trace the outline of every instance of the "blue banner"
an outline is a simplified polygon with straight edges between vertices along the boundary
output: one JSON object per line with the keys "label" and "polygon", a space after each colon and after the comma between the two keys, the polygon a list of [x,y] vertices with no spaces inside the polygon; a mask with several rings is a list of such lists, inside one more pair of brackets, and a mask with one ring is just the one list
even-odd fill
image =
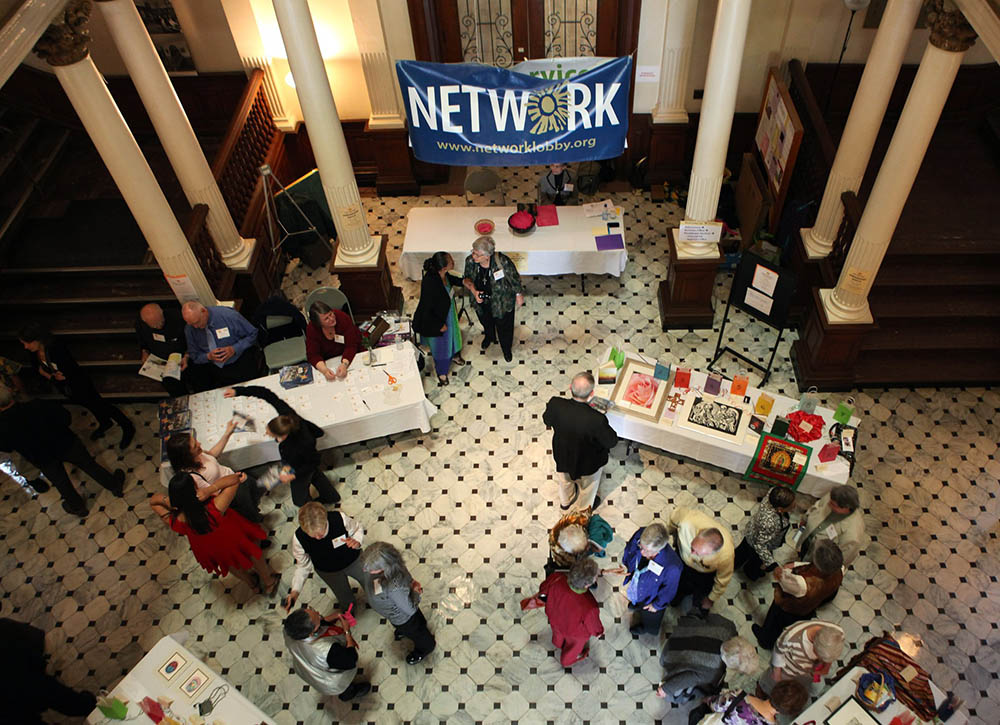
{"label": "blue banner", "polygon": [[614,158],[623,153],[628,125],[628,106],[632,57],[622,57],[607,62],[594,69],[557,80],[533,76],[479,64],[444,64],[413,61],[396,61],[397,72],[409,122],[409,134],[415,156],[422,161],[447,165],[484,166],[535,165]]}

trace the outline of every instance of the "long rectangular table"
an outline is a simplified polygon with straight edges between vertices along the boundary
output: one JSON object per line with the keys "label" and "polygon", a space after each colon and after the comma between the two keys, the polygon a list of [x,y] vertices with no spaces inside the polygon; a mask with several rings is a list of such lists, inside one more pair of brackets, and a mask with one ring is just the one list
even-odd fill
{"label": "long rectangular table", "polygon": [[[600,252],[596,247],[593,228],[606,226],[607,222],[598,217],[587,217],[580,206],[557,207],[559,225],[538,227],[528,236],[514,236],[509,229],[507,220],[517,207],[477,206],[446,206],[442,207],[420,207],[409,210],[399,269],[411,280],[421,280],[423,262],[436,251],[447,251],[455,260],[457,274],[461,273],[472,243],[479,235],[474,228],[475,222],[484,218],[492,220],[496,227],[492,235],[498,250],[510,257],[522,275],[601,274],[622,275],[627,261],[627,248]],[[622,217],[615,217],[611,220],[620,223],[623,240],[627,241]]]}
{"label": "long rectangular table", "polygon": [[[166,703],[175,720],[184,723],[203,722],[210,723],[217,722],[247,725],[275,725],[275,721],[263,713],[241,694],[238,690],[171,636],[163,637],[108,694],[128,704],[126,720],[144,723],[154,722],[140,710],[140,702],[145,698]],[[112,722],[98,708],[87,717],[87,723],[95,724]],[[208,700],[213,701],[213,709],[200,721],[198,705]]]}
{"label": "long rectangular table", "polygon": [[[319,449],[324,449],[416,429],[426,432],[430,431],[430,419],[437,410],[436,406],[426,399],[421,376],[416,364],[415,349],[409,341],[398,346],[378,348],[376,366],[363,365],[364,350],[354,358],[345,381],[328,381],[315,369],[312,384],[286,390],[280,387],[278,373],[251,381],[245,385],[259,385],[271,390],[284,400],[299,414],[322,428],[326,434],[316,442]],[[250,416],[256,423],[256,432],[235,432],[219,460],[237,471],[280,459],[277,444],[264,433],[266,423],[277,414],[268,403],[253,397],[223,398],[223,388],[189,396],[189,405],[192,412],[191,426],[205,447],[213,445],[222,435],[235,410]],[[166,460],[161,462],[161,481],[166,485],[172,473]],[[339,364],[339,357],[326,361],[332,370]],[[395,384],[389,384],[389,374],[397,380]]]}
{"label": "long rectangular table", "polygon": [[[679,426],[676,421],[661,419],[655,423],[642,420],[613,408],[608,413],[608,421],[621,438],[645,444],[676,455],[715,465],[738,474],[744,474],[755,453],[759,437],[754,431],[747,429],[740,445]],[[820,463],[817,455],[820,448],[830,440],[825,430],[820,439],[804,444],[814,448],[805,474],[796,491],[819,498],[836,486],[847,482],[849,474],[849,463],[841,456],[827,463]],[[768,392],[775,400],[773,408],[766,421],[764,430],[769,431],[776,417],[793,411],[798,408],[799,401],[774,393]],[[690,387],[704,389],[707,373],[692,370]],[[832,422],[833,410],[818,407],[815,411],[827,421],[827,428]],[[613,386],[597,386],[596,395],[610,399]],[[751,398],[750,407],[754,406],[762,391],[748,386],[747,395]],[[744,416],[741,425],[747,426],[750,416]],[[851,425],[857,425],[858,419],[854,418]],[[635,355],[628,355],[636,359],[642,359]]]}

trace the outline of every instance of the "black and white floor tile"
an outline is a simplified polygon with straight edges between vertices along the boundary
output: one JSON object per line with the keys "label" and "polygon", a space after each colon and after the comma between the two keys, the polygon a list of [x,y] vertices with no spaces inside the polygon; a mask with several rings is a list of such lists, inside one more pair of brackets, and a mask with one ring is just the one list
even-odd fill
{"label": "black and white floor tile", "polygon": [[[187,629],[190,647],[280,723],[374,722],[687,722],[683,713],[653,695],[660,674],[654,638],[632,639],[615,577],[600,581],[598,593],[607,635],[592,645],[590,659],[567,672],[554,656],[544,613],[521,613],[517,602],[536,590],[546,553],[546,531],[559,517],[547,431],[539,418],[545,404],[615,336],[647,355],[704,369],[715,347],[717,332],[660,332],[655,291],[666,272],[665,229],[679,218],[682,210],[637,192],[611,195],[625,208],[630,260],[622,278],[592,277],[583,296],[578,277],[526,278],[527,302],[517,316],[515,359],[507,365],[495,346],[481,354],[479,328],[464,329],[470,362],[445,389],[426,377],[427,396],[440,408],[431,430],[378,439],[327,453],[326,459],[341,480],[345,511],[364,523],[366,541],[387,540],[403,549],[415,577],[425,585],[424,608],[439,647],[423,664],[405,665],[406,643],[394,643],[391,628],[369,609],[361,608],[358,629],[364,674],[375,686],[370,696],[351,704],[323,700],[292,673],[281,643],[279,598],[254,597],[235,579],[220,580],[199,569],[185,541],[166,529],[148,508],[148,495],[159,489],[152,406],[127,405],[130,416],[144,422],[132,448],[123,454],[91,443],[103,464],[126,467],[130,482],[123,500],[85,482],[91,513],[84,522],[63,512],[55,491],[33,499],[7,478],[0,487],[6,513],[0,523],[0,613],[46,629],[52,670],[74,688],[109,689],[163,635]],[[1000,395],[990,389],[879,389],[852,393],[864,418],[856,473],[871,542],[848,574],[841,592],[821,613],[846,628],[852,653],[872,635],[896,629],[920,634],[927,643],[920,658],[938,684],[965,699],[972,724],[996,723],[991,711],[1000,701],[1000,568],[997,440]],[[601,485],[602,513],[616,528],[609,559],[616,561],[633,530],[662,517],[675,505],[698,506],[717,515],[736,535],[748,511],[766,490],[727,472],[651,449],[618,444]],[[365,198],[371,229],[389,234],[394,279],[405,289],[407,311],[414,309],[420,285],[404,280],[396,268],[409,208],[419,205],[465,205],[465,197]],[[264,502],[277,545],[267,553],[287,592],[293,566],[290,547],[296,509],[284,490]],[[767,582],[748,587],[737,575],[717,609],[737,622],[743,635],[762,618],[771,595]],[[750,319],[737,317],[728,344],[758,357],[768,350],[772,333]],[[296,302],[331,277],[292,263],[285,288]],[[508,200],[531,200],[535,178],[532,169],[504,170]],[[780,347],[770,388],[795,396],[788,339]],[[330,592],[313,576],[300,599],[322,610],[333,606]],[[78,410],[76,424],[84,434],[95,422]],[[720,274],[716,297],[724,301],[729,279]],[[676,615],[668,613],[663,631],[669,632]]]}

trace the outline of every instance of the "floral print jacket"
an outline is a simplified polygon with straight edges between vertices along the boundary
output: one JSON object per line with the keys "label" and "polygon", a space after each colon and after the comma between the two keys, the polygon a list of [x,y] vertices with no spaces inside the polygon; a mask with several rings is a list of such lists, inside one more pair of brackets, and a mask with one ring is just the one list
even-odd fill
{"label": "floral print jacket", "polygon": [[773,551],[780,547],[784,540],[785,535],[789,527],[789,516],[787,512],[783,513],[776,511],[765,496],[752,513],[745,531],[745,538],[760,558],[764,566],[769,566],[774,562]]}
{"label": "floral print jacket", "polygon": [[[492,284],[491,313],[494,318],[501,318],[515,308],[516,301],[516,295],[524,292],[518,271],[512,260],[506,255],[498,251],[492,255],[490,262],[490,273]],[[473,259],[471,255],[466,259],[463,277],[475,282],[479,265]],[[503,277],[497,281],[494,274],[499,270],[503,270]]]}

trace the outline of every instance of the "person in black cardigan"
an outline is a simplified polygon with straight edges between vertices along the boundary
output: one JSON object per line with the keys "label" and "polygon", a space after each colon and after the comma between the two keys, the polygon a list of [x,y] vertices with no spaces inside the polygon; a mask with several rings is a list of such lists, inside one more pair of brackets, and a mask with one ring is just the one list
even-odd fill
{"label": "person in black cardigan", "polygon": [[461,356],[462,340],[451,287],[463,287],[463,278],[448,273],[454,268],[454,259],[446,252],[437,252],[424,262],[424,272],[419,303],[413,317],[413,330],[428,340],[432,353],[440,386],[447,385],[451,365],[461,366],[467,363]]}
{"label": "person in black cardigan", "polygon": [[122,437],[118,447],[123,450],[129,446],[135,434],[135,427],[124,413],[101,396],[86,370],[80,366],[64,344],[38,323],[27,323],[18,334],[24,348],[32,353],[32,362],[39,374],[50,381],[56,389],[71,401],[88,409],[98,421],[98,427],[91,435],[92,441],[101,438],[115,421],[122,429]]}
{"label": "person in black cardigan", "polygon": [[224,391],[224,397],[249,396],[260,398],[274,407],[279,415],[267,423],[266,433],[277,441],[282,463],[292,470],[280,473],[279,480],[290,485],[293,503],[297,506],[301,506],[310,500],[310,484],[316,488],[319,501],[325,504],[338,503],[341,497],[320,467],[321,462],[315,441],[326,434],[320,427],[301,417],[284,401],[269,389],[259,386],[238,386]]}

